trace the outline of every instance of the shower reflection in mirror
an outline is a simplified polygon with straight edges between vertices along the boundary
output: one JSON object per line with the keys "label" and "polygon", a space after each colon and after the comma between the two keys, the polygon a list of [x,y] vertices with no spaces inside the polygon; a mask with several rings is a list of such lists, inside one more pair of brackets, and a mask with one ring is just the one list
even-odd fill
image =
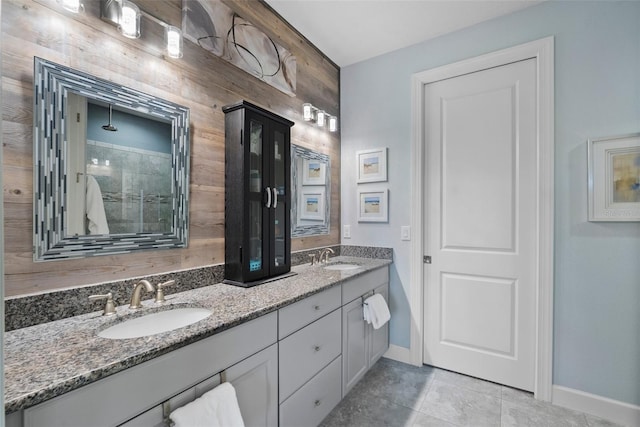
{"label": "shower reflection in mirror", "polygon": [[171,190],[172,168],[172,124],[131,110],[113,108],[111,104],[70,93],[68,101],[68,117],[77,118],[68,122],[69,140],[69,154],[68,169],[70,175],[68,197],[68,236],[138,233],[160,233],[171,232],[173,211]]}

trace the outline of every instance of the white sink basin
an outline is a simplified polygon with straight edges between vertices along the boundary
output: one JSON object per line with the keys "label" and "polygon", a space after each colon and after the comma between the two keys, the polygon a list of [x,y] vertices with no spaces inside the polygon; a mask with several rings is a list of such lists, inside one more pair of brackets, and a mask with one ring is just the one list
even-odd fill
{"label": "white sink basin", "polygon": [[151,313],[143,316],[130,319],[114,325],[97,333],[100,337],[112,339],[122,339],[143,337],[173,330],[190,325],[206,318],[212,314],[210,310],[202,308],[188,307],[182,307],[158,312]]}
{"label": "white sink basin", "polygon": [[338,270],[343,271],[348,270],[352,270],[360,268],[360,266],[359,265],[351,264],[347,264],[338,263],[334,264],[331,264],[324,267],[325,269],[330,270]]}

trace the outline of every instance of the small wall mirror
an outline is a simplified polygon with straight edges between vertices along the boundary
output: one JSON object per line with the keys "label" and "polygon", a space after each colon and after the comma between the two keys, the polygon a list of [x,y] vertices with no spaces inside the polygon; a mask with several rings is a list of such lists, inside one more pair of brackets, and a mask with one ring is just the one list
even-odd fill
{"label": "small wall mirror", "polygon": [[316,235],[329,234],[330,224],[330,201],[331,197],[330,174],[330,159],[328,155],[316,152],[293,144],[291,150],[292,203],[291,222],[291,237],[303,237]]}
{"label": "small wall mirror", "polygon": [[189,112],[187,108],[40,58],[34,60],[34,260],[39,261],[105,255],[151,249],[187,247],[188,237],[189,133]]}

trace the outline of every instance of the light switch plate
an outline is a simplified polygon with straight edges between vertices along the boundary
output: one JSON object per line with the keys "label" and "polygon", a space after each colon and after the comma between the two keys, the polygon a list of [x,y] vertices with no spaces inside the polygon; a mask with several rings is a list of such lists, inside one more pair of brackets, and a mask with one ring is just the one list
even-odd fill
{"label": "light switch plate", "polygon": [[343,238],[348,239],[352,238],[351,237],[351,226],[349,225],[343,225]]}
{"label": "light switch plate", "polygon": [[406,241],[410,241],[411,239],[411,237],[410,226],[401,226],[401,240]]}

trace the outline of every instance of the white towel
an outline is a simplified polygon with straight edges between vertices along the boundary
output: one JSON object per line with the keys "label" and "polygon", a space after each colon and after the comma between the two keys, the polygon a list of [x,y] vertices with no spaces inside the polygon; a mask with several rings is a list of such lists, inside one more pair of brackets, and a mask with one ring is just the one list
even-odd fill
{"label": "white towel", "polygon": [[109,230],[107,221],[101,192],[100,188],[95,178],[91,175],[87,175],[86,200],[86,213],[90,235],[105,234],[109,234]]}
{"label": "white towel", "polygon": [[175,423],[175,427],[245,427],[240,411],[234,387],[230,383],[226,382],[204,394],[199,398],[184,406],[173,411],[170,415],[171,420]]}
{"label": "white towel", "polygon": [[390,313],[386,302],[381,294],[375,294],[364,301],[363,313],[365,321],[373,325],[374,329],[378,329],[390,320]]}

